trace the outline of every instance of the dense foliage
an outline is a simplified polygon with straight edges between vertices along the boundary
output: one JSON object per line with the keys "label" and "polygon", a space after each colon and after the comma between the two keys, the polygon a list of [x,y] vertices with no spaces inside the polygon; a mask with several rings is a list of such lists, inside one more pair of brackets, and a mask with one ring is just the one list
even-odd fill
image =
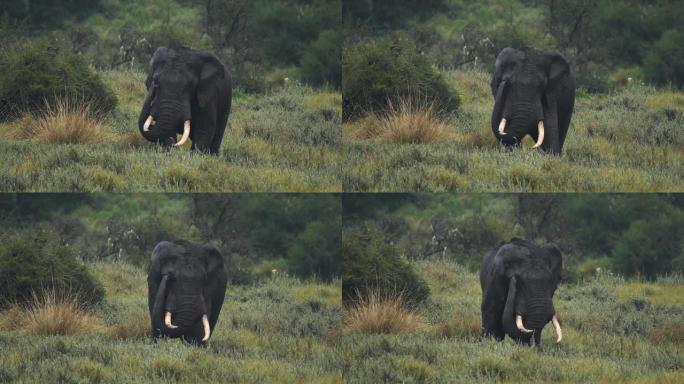
{"label": "dense foliage", "polygon": [[399,297],[401,301],[409,306],[414,306],[425,301],[429,295],[429,288],[425,280],[418,275],[408,261],[402,258],[397,247],[388,241],[381,229],[372,223],[363,223],[344,232],[342,239],[342,249],[344,268],[342,276],[343,290],[343,302],[349,304],[360,298],[365,297],[371,292],[382,297]]}
{"label": "dense foliage", "polygon": [[600,91],[638,79],[659,85],[672,85],[680,88],[684,87],[684,51],[681,44],[683,32],[681,21],[684,16],[684,7],[676,0],[641,1],[637,0],[598,1],[594,0],[561,1],[549,0],[491,0],[474,2],[465,0],[432,0],[428,3],[407,0],[400,5],[384,0],[353,0],[344,2],[343,14],[345,38],[354,41],[363,36],[377,36],[391,30],[405,30],[412,36],[416,51],[430,56],[439,67],[452,68],[467,65],[491,68],[497,53],[506,46],[518,47],[527,45],[560,52],[569,58],[577,72],[579,84],[591,90]]}
{"label": "dense foliage", "polygon": [[[637,275],[649,279],[668,274],[684,272],[684,201],[679,195],[657,194],[618,195],[606,194],[581,194],[559,195],[554,194],[476,195],[420,194],[398,206],[393,200],[388,207],[383,207],[382,200],[374,199],[372,204],[355,203],[354,207],[367,207],[364,215],[357,208],[351,220],[346,217],[349,199],[345,199],[345,226],[364,220],[377,222],[386,237],[391,239],[410,259],[428,259],[441,258],[457,261],[476,270],[482,256],[502,241],[507,241],[514,236],[558,244],[564,254],[567,277],[572,279],[595,274],[597,270],[612,271],[627,276]],[[355,199],[363,200],[366,196],[356,196]]]}
{"label": "dense foliage", "polygon": [[155,49],[161,46],[185,46],[208,50],[216,54],[230,66],[237,84],[248,91],[262,91],[269,87],[282,84],[284,78],[304,81],[312,85],[340,86],[341,35],[339,31],[341,5],[340,0],[148,0],[143,2],[134,0],[80,1],[65,1],[17,2],[0,10],[0,42],[48,34],[55,40],[65,43],[97,67],[111,69],[123,66],[144,68]]}
{"label": "dense foliage", "polygon": [[34,294],[39,297],[47,293],[75,297],[84,304],[94,304],[100,302],[104,297],[105,292],[101,283],[95,278],[91,274],[77,257],[75,250],[68,245],[60,241],[54,233],[39,226],[31,231],[23,231],[19,233],[5,233],[0,236],[0,240],[3,245],[0,249],[0,308],[9,303],[23,303],[32,300]]}
{"label": "dense foliage", "polygon": [[120,260],[139,266],[146,266],[153,248],[159,241],[184,239],[215,244],[219,247],[227,263],[232,280],[236,283],[250,283],[263,272],[270,276],[273,269],[305,278],[314,276],[328,281],[340,275],[340,233],[341,207],[335,195],[290,195],[230,194],[168,195],[160,194],[128,195],[104,194],[53,194],[43,195],[5,194],[0,199],[3,228],[16,228],[21,231],[31,232],[31,228],[39,224],[46,229],[37,235],[38,239],[55,238],[62,244],[68,244],[68,249],[74,256],[87,261],[105,261]]}
{"label": "dense foliage", "polygon": [[388,103],[396,107],[400,104],[400,100],[412,99],[433,105],[435,110],[449,112],[457,110],[459,103],[458,94],[448,86],[444,78],[425,57],[414,51],[404,36],[395,36],[391,38],[359,43],[345,49],[343,57],[343,70],[345,74],[342,81],[343,99],[343,117],[347,119],[356,117],[366,112],[388,110]]}
{"label": "dense foliage", "polygon": [[92,110],[103,113],[113,110],[117,100],[112,90],[106,86],[97,73],[87,65],[83,57],[64,48],[50,44],[45,40],[41,41],[15,44],[0,51],[0,119],[15,116],[23,112],[37,110],[45,107],[46,103],[51,103],[62,98],[89,104]]}

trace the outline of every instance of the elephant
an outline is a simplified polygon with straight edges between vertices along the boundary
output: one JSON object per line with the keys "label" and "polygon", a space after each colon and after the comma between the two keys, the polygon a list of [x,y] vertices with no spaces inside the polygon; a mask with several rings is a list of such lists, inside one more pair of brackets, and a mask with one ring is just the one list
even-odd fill
{"label": "elephant", "polygon": [[564,57],[557,53],[548,53],[532,48],[514,49],[509,47],[503,49],[496,58],[495,70],[491,83],[491,90],[495,100],[491,120],[491,127],[496,139],[508,148],[519,146],[523,138],[529,134],[535,141],[533,148],[541,148],[545,153],[561,154],[574,108],[576,83],[570,65]]}
{"label": "elephant", "polygon": [[[149,65],[150,69],[146,80],[147,94],[143,104],[138,123],[140,132],[147,140],[159,143],[167,147],[183,145],[189,137],[192,141],[192,149],[213,154],[218,154],[230,112],[232,99],[232,87],[230,74],[225,65],[214,54],[185,48],[176,49],[161,47],[154,52]],[[180,141],[176,142],[177,133],[182,133]]]}
{"label": "elephant", "polygon": [[206,345],[216,325],[224,300],[227,283],[227,276],[222,256],[216,248],[187,241],[162,241],[156,245],[152,253],[147,279],[148,285],[148,304],[152,328],[152,337],[155,342],[161,337],[179,338],[192,345]]}
{"label": "elephant", "polygon": [[480,280],[482,291],[481,311],[482,315],[482,327],[484,336],[492,336],[501,342],[506,334],[518,343],[530,345],[532,337],[538,349],[541,343],[541,334],[544,327],[548,322],[552,322],[556,335],[556,343],[562,341],[562,330],[552,300],[561,278],[563,264],[561,251],[552,243],[539,245],[527,240],[514,238],[507,242],[503,242],[495,249],[486,254],[481,263]]}

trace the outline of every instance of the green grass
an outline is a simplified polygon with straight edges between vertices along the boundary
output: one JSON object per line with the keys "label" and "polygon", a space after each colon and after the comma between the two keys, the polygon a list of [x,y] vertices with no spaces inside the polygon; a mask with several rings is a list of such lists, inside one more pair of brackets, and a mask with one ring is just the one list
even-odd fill
{"label": "green grass", "polygon": [[110,140],[96,144],[59,144],[28,139],[17,139],[22,120],[0,125],[0,191],[137,191],[168,191],[191,192],[216,191],[341,191],[338,168],[340,143],[341,95],[337,92],[297,85],[288,86],[266,94],[248,95],[238,92],[234,94],[233,107],[219,157],[191,153],[188,146],[167,151],[145,141],[137,129],[137,119],[144,96],[144,73],[135,71],[113,71],[102,73],[106,82],[111,85],[117,95],[119,106],[105,122],[112,134]]}
{"label": "green grass", "polygon": [[491,109],[494,102],[489,88],[490,74],[482,71],[446,71],[446,78],[462,97],[462,109],[448,120],[445,138],[439,142],[420,144],[394,144],[382,140],[360,139],[359,130],[363,130],[364,120],[343,124],[342,184],[345,191],[642,191],[680,191],[684,182],[684,130],[684,93],[660,90],[636,84],[607,95],[578,94],[573,118],[561,157],[547,155],[530,149],[533,143],[529,137],[524,141],[523,148],[508,151],[496,142],[490,127]]}
{"label": "green grass", "polygon": [[553,331],[548,327],[542,335],[542,350],[518,345],[508,338],[502,343],[480,337],[480,288],[477,274],[451,261],[421,261],[414,265],[430,284],[431,298],[419,311],[432,326],[426,331],[393,335],[375,335],[343,333],[337,347],[340,353],[346,382],[401,382],[414,383],[467,382],[612,382],[675,383],[684,380],[684,301],[681,281],[661,281],[653,283],[628,281],[605,273],[576,284],[562,284],[555,295],[554,304],[563,328],[564,339],[556,346]]}
{"label": "green grass", "polygon": [[[331,337],[339,326],[341,303],[341,286],[339,281],[331,284],[304,282],[285,277],[270,279],[256,286],[229,287],[218,324],[206,349],[190,347],[177,340],[163,340],[153,346],[148,329],[146,274],[143,270],[126,264],[95,263],[89,265],[96,276],[102,280],[107,292],[105,303],[94,310],[99,331],[69,336],[36,336],[27,332],[0,330],[0,381],[21,382],[164,382],[173,381],[187,383],[207,382],[288,383],[342,383],[339,359],[331,344]],[[0,325],[2,320],[12,314],[0,313]],[[337,300],[329,299],[333,293]]]}

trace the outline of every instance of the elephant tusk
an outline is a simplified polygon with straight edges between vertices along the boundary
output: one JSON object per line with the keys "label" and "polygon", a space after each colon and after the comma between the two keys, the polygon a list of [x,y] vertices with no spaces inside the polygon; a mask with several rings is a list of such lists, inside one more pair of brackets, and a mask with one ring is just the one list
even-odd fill
{"label": "elephant tusk", "polygon": [[205,342],[209,339],[210,335],[210,327],[207,315],[206,314],[202,316],[202,320],[204,331],[204,337],[201,341]]}
{"label": "elephant tusk", "polygon": [[172,324],[171,321],[171,312],[167,311],[165,314],[165,323],[166,327],[173,329],[179,328],[178,327]]}
{"label": "elephant tusk", "polygon": [[519,331],[526,333],[530,333],[534,331],[526,329],[523,325],[522,317],[521,315],[517,315],[516,318],[516,325]]}
{"label": "elephant tusk", "polygon": [[555,332],[557,336],[557,338],[556,343],[560,343],[562,339],[562,332],[561,327],[557,318],[555,314],[552,319],[552,323],[554,327]]}
{"label": "elephant tusk", "polygon": [[544,139],[544,125],[543,121],[539,121],[538,126],[538,137],[537,141],[533,147],[531,148],[538,148],[542,143]]}
{"label": "elephant tusk", "polygon": [[507,122],[506,118],[502,118],[498,129],[499,135],[506,135],[506,133],[504,131]]}
{"label": "elephant tusk", "polygon": [[187,140],[189,136],[190,132],[190,120],[186,120],[184,124],[184,129],[183,134],[179,142],[176,143],[175,146],[180,146],[184,144]]}
{"label": "elephant tusk", "polygon": [[149,115],[147,119],[144,124],[143,129],[145,132],[149,131],[149,128],[150,126],[156,124],[152,115]]}

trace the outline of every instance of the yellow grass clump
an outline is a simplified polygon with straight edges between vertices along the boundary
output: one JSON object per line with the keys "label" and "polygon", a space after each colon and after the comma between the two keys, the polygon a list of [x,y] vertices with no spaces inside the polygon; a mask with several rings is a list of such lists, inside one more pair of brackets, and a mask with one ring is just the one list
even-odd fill
{"label": "yellow grass clump", "polygon": [[447,123],[435,108],[433,103],[423,102],[417,102],[410,99],[400,99],[397,106],[390,101],[386,112],[379,114],[374,113],[367,116],[360,122],[356,132],[357,137],[363,139],[373,139],[402,144],[414,144],[438,142],[446,139],[448,135],[446,133]]}
{"label": "yellow grass clump", "polygon": [[57,294],[53,291],[49,291],[41,295],[34,293],[29,303],[22,307],[16,304],[10,307],[0,319],[0,329],[22,331],[29,334],[42,335],[68,335],[83,334],[101,330],[102,326],[93,315],[89,314],[75,296]]}
{"label": "yellow grass clump", "polygon": [[104,119],[86,103],[77,103],[68,99],[59,99],[52,103],[45,102],[45,111],[41,114],[28,114],[21,118],[14,136],[19,139],[29,139],[41,142],[57,144],[88,144],[105,142],[113,139],[113,135],[109,129],[103,121]]}
{"label": "yellow grass clump", "polygon": [[378,292],[371,292],[364,296],[359,298],[354,305],[344,309],[343,316],[343,326],[346,331],[370,334],[394,334],[427,330],[428,326],[424,318],[415,310],[406,306],[402,301],[401,296],[389,297]]}

